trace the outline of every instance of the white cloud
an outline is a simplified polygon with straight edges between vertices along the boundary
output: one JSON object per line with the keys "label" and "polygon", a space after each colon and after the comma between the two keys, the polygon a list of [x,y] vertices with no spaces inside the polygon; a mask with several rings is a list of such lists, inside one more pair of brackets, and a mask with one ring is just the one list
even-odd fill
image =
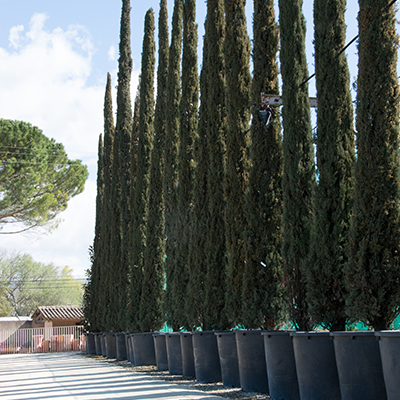
{"label": "white cloud", "polygon": [[117,60],[116,53],[116,49],[114,45],[111,45],[107,54],[108,54],[108,59],[111,61],[115,61]]}
{"label": "white cloud", "polygon": [[25,30],[24,29],[23,25],[17,25],[19,26],[12,27],[10,31],[9,39],[10,43],[10,47],[13,47],[14,49],[18,49],[20,40],[20,32],[22,32]]}

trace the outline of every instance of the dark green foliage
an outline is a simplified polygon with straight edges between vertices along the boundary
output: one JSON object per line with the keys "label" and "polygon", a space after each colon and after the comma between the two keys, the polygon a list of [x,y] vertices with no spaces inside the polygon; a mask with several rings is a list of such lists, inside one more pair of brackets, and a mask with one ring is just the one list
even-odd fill
{"label": "dark green foliage", "polygon": [[99,281],[100,279],[99,292],[97,296],[98,302],[97,325],[98,331],[107,331],[106,321],[109,305],[109,295],[110,275],[112,271],[109,267],[112,255],[110,246],[111,240],[111,223],[113,216],[112,199],[111,194],[112,182],[113,160],[114,155],[113,150],[115,129],[114,126],[111,87],[111,77],[108,72],[104,103],[104,121],[103,172],[104,186],[102,220],[103,224],[102,229],[102,254],[103,258],[100,262]]}
{"label": "dark green foliage", "polygon": [[250,163],[249,178],[244,207],[247,222],[244,245],[246,261],[243,280],[243,308],[241,322],[247,329],[275,329],[277,322],[282,320],[285,307],[282,285],[283,280],[282,259],[281,254],[282,236],[282,142],[278,110],[274,110],[273,119],[269,128],[265,129],[259,115],[261,107],[261,92],[272,94],[279,94],[278,77],[278,68],[276,62],[279,40],[278,29],[275,19],[273,0],[254,0],[253,33],[254,31],[253,60],[254,68],[252,86],[253,117],[251,131]]}
{"label": "dark green foliage", "polygon": [[206,253],[205,247],[208,230],[208,222],[209,218],[208,207],[207,177],[208,163],[207,155],[208,137],[207,127],[208,125],[208,110],[207,97],[209,88],[207,54],[208,42],[207,37],[205,37],[203,49],[203,64],[200,76],[201,103],[199,111],[199,121],[198,132],[195,137],[194,142],[194,179],[192,207],[190,218],[190,236],[188,266],[188,276],[187,295],[185,305],[185,310],[188,320],[188,325],[193,331],[198,327],[205,329],[204,318],[205,282],[207,270]]}
{"label": "dark green foliage", "polygon": [[[207,0],[207,17],[204,50],[206,57],[203,56],[204,82],[201,82],[201,94],[200,123],[206,125],[208,142],[207,147],[207,160],[208,164],[207,183],[207,192],[209,213],[208,220],[208,232],[205,238],[205,256],[207,268],[205,287],[204,316],[203,329],[220,329],[228,327],[224,312],[225,299],[226,249],[224,216],[225,212],[224,184],[225,170],[226,119],[225,96],[225,69],[223,45],[225,32],[224,13],[224,0]],[[203,101],[207,107],[207,112],[202,112]],[[205,113],[207,120],[202,120]]]}
{"label": "dark green foliage", "polygon": [[154,19],[153,10],[150,9],[146,12],[143,44],[141,77],[140,96],[139,125],[137,155],[137,164],[133,212],[133,233],[131,253],[131,267],[130,302],[128,308],[128,328],[132,331],[140,330],[139,323],[139,310],[143,278],[144,252],[146,241],[146,232],[148,213],[148,196],[150,173],[150,157],[154,133],[153,119],[154,115],[154,78],[155,56],[154,29]]}
{"label": "dark green foliage", "polygon": [[121,257],[118,269],[114,271],[118,276],[119,280],[118,291],[119,291],[118,318],[119,330],[125,330],[126,326],[126,306],[128,301],[129,252],[131,239],[130,236],[130,219],[131,171],[131,156],[130,152],[132,129],[132,112],[130,88],[132,65],[130,38],[130,0],[123,0],[121,20],[119,53],[120,52],[118,75],[117,106],[116,133],[118,139],[120,163],[120,173],[121,197],[120,201],[121,213]]}
{"label": "dark green foliage", "polygon": [[179,330],[179,324],[174,315],[173,290],[173,286],[175,271],[175,260],[176,246],[178,241],[179,235],[176,224],[178,216],[177,199],[178,175],[178,155],[180,120],[179,118],[180,112],[179,108],[180,102],[180,71],[182,40],[182,24],[183,0],[175,0],[173,16],[172,33],[171,44],[169,54],[169,67],[167,81],[167,125],[165,143],[165,152],[164,193],[165,215],[166,259],[166,281],[167,285],[164,302],[164,310],[168,325],[172,327],[174,331]]}
{"label": "dark green foliage", "polygon": [[178,177],[177,204],[178,208],[177,229],[179,233],[179,239],[176,244],[175,265],[175,271],[173,283],[173,300],[175,317],[179,326],[188,326],[187,317],[184,306],[186,300],[188,276],[188,263],[190,228],[190,211],[193,194],[193,154],[194,140],[198,127],[198,84],[197,57],[197,26],[195,22],[196,4],[195,0],[185,0],[183,8],[183,41],[182,64],[182,94],[180,106],[180,140],[178,164]]}
{"label": "dark green foliage", "polygon": [[352,317],[360,320],[377,330],[387,329],[399,312],[400,296],[400,273],[399,256],[400,252],[399,199],[399,88],[396,70],[398,37],[396,33],[394,5],[388,7],[388,0],[359,0],[360,10],[358,18],[359,30],[359,72],[357,86],[357,158],[354,177],[354,205],[350,236],[350,262],[346,268],[346,276],[350,292],[346,300],[348,314]]}
{"label": "dark green foliage", "polygon": [[157,98],[155,111],[153,149],[151,155],[149,198],[149,208],[146,239],[146,247],[144,253],[144,265],[142,291],[140,310],[140,329],[145,332],[155,331],[161,329],[164,322],[162,311],[162,297],[164,289],[164,271],[165,249],[163,180],[164,168],[164,148],[167,112],[167,94],[166,89],[168,70],[168,56],[169,48],[167,4],[166,0],[161,0],[158,30],[159,48],[157,83]]}
{"label": "dark green foliage", "polygon": [[104,156],[102,135],[99,136],[98,151],[97,188],[96,203],[95,235],[94,236],[93,245],[90,250],[91,260],[91,267],[88,271],[88,282],[85,288],[84,301],[84,313],[86,322],[90,331],[95,332],[99,331],[99,321],[98,317],[99,313],[101,280],[102,278],[101,274],[104,261],[104,232],[105,224],[103,211],[104,195]]}
{"label": "dark green foliage", "polygon": [[308,78],[307,63],[305,52],[305,23],[302,11],[303,0],[295,0],[291,2],[279,0],[281,44],[280,56],[282,80],[282,92],[283,106],[282,113],[284,133],[283,144],[284,167],[283,174],[283,258],[285,277],[284,284],[287,290],[289,301],[289,316],[296,329],[305,330],[310,330],[312,326],[308,313],[304,275],[307,263],[310,246],[310,231],[312,223],[312,194],[315,183],[314,153],[313,149],[308,88],[307,84],[301,84]]}
{"label": "dark green foliage", "polygon": [[352,100],[349,88],[350,82],[349,73],[345,54],[340,52],[345,43],[346,27],[344,17],[347,0],[314,0],[315,42],[315,60],[318,106],[317,150],[318,182],[313,200],[314,216],[314,227],[312,233],[310,261],[306,272],[307,282],[307,299],[313,322],[330,330],[345,330],[347,318],[345,311],[345,295],[344,266],[348,260],[345,248],[347,242],[352,204],[352,172],[355,159]]}
{"label": "dark green foliage", "polygon": [[242,281],[244,269],[243,234],[246,224],[243,212],[244,196],[246,185],[247,150],[250,138],[247,134],[250,114],[250,87],[251,79],[249,70],[250,52],[250,44],[247,32],[245,10],[245,0],[232,1],[225,0],[225,11],[226,15],[225,28],[226,32],[225,41],[225,69],[227,90],[226,95],[227,118],[228,128],[227,132],[225,193],[226,203],[225,221],[226,225],[227,277],[225,312],[229,322],[232,327],[237,325],[242,308]]}

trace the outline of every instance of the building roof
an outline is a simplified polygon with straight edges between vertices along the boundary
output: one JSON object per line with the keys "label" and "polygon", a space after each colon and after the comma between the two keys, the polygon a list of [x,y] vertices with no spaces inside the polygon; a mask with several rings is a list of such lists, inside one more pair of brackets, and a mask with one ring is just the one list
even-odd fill
{"label": "building roof", "polygon": [[77,320],[79,321],[83,319],[83,307],[79,306],[39,306],[33,314],[32,317],[34,319],[42,319],[50,321],[59,320]]}

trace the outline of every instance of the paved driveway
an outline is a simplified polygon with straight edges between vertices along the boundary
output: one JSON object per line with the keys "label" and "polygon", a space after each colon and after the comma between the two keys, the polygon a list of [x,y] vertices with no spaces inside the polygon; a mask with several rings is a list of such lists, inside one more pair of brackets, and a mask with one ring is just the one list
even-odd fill
{"label": "paved driveway", "polygon": [[52,353],[47,354],[26,354],[0,355],[0,400],[28,400],[32,399],[45,400],[57,399],[58,400],[75,399],[79,400],[88,399],[153,400],[159,399],[174,400],[221,400],[222,398],[205,394],[199,391],[189,389],[154,378],[150,376],[135,372],[94,359],[87,357],[78,353]]}

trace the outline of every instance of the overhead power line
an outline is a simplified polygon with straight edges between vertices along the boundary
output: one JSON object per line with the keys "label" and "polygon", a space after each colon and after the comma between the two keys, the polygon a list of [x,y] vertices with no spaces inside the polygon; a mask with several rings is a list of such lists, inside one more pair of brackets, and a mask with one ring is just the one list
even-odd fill
{"label": "overhead power line", "polygon": [[[359,38],[359,37],[358,33],[354,38],[341,49],[337,55],[339,56],[341,54],[352,44]],[[314,72],[313,74],[309,76],[306,80],[302,82],[301,86],[305,84],[309,81],[314,77],[315,77],[316,73]],[[391,7],[397,0],[393,0],[381,11],[385,11]]]}

